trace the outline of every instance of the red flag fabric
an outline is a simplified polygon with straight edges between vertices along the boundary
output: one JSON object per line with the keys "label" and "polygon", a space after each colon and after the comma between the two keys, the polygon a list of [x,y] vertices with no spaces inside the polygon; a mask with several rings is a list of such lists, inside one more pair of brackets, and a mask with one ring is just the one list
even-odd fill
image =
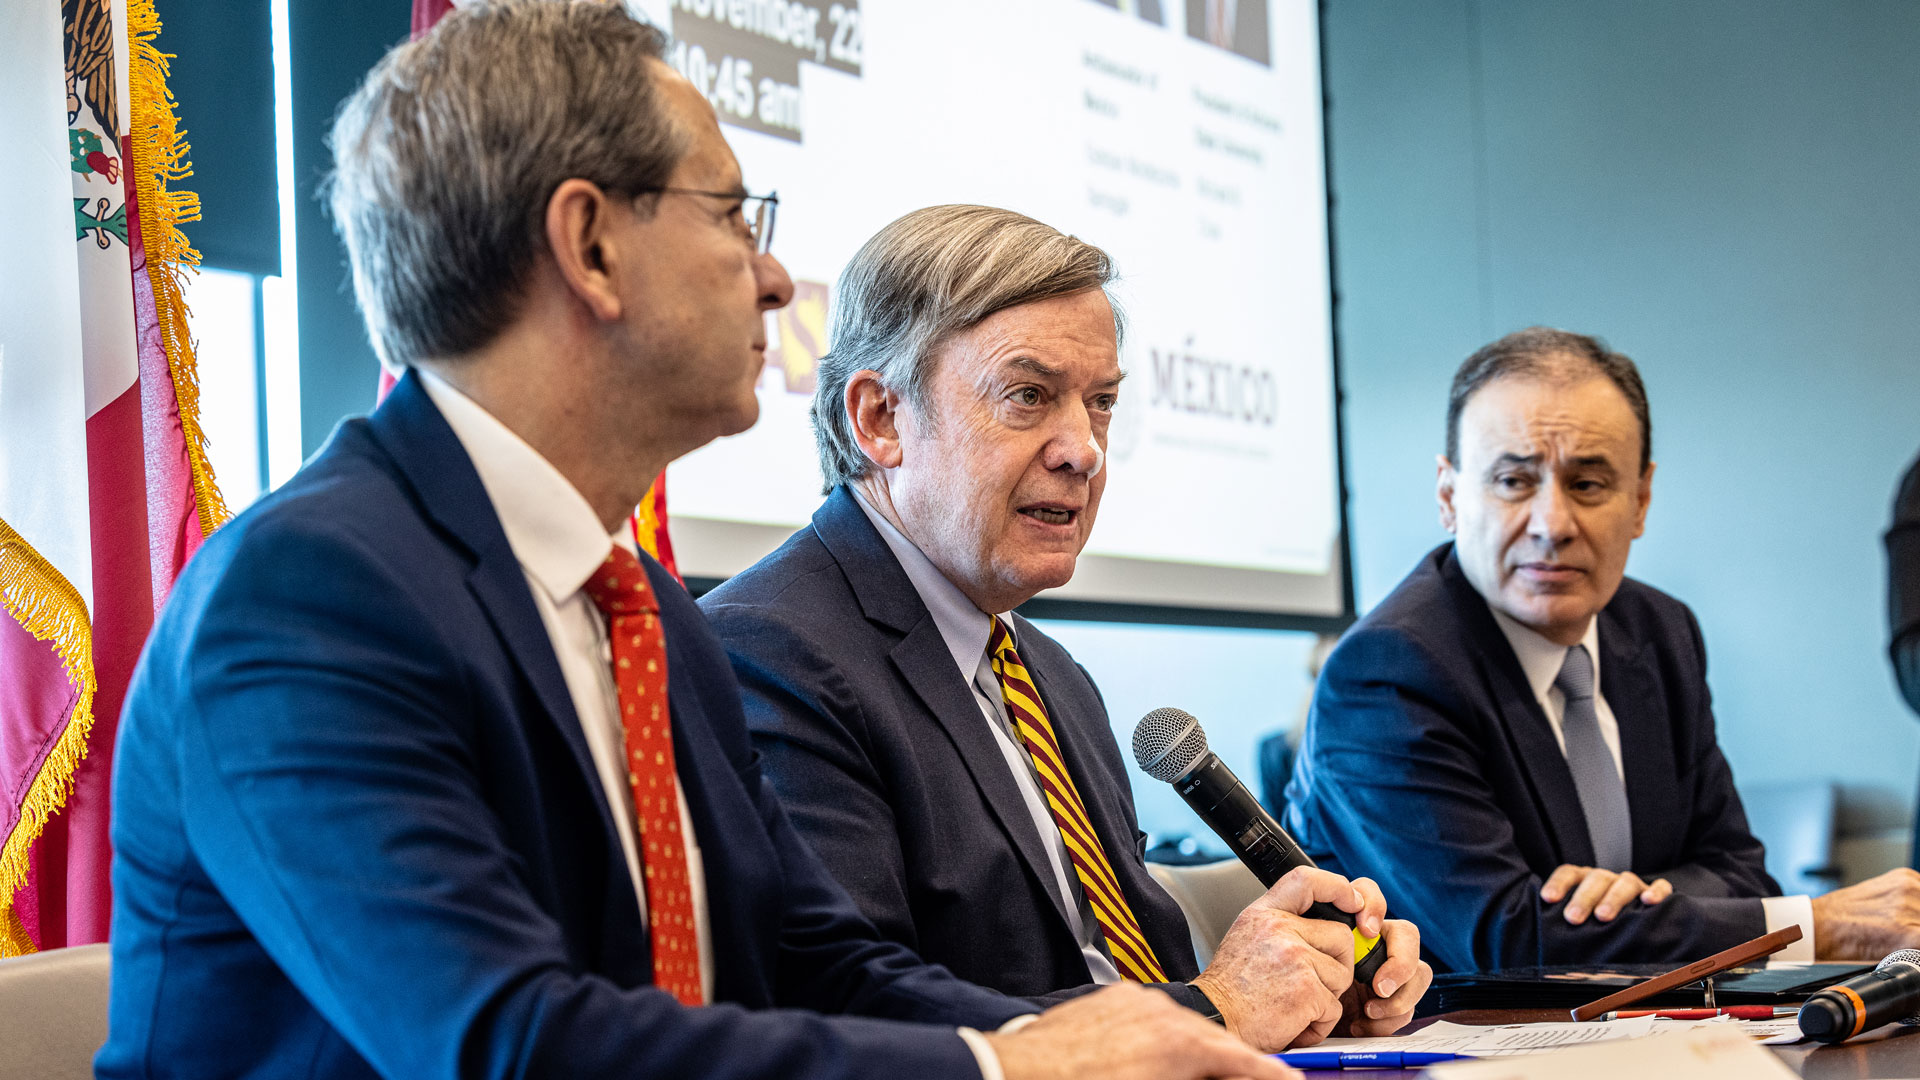
{"label": "red flag fabric", "polygon": [[11,103],[0,124],[6,143],[26,151],[0,186],[0,198],[26,227],[0,260],[0,391],[0,671],[0,956],[106,940],[111,906],[108,832],[112,750],[120,707],[139,650],[176,575],[225,512],[204,454],[192,357],[177,273],[198,260],[176,227],[199,216],[197,198],[167,186],[188,173],[165,85],[166,59],[153,45],[160,27],[151,0],[130,0],[119,26],[110,0],[22,0],[0,13],[0,98]]}

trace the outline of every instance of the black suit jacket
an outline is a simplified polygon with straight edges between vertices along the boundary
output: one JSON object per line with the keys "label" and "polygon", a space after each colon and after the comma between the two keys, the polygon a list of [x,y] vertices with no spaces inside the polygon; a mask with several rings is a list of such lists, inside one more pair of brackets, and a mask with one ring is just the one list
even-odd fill
{"label": "black suit jacket", "polygon": [[1601,691],[1617,718],[1632,822],[1633,870],[1646,879],[1669,878],[1676,894],[1657,906],[1634,902],[1612,921],[1571,926],[1537,894],[1545,878],[1560,864],[1593,865],[1594,855],[1569,768],[1516,657],[1484,601],[1466,580],[1450,543],[1430,553],[1389,597],[1350,630],[1324,666],[1289,793],[1288,825],[1311,855],[1338,873],[1372,876],[1395,902],[1395,915],[1420,925],[1424,952],[1439,971],[1590,962],[1678,962],[1697,959],[1765,932],[1759,897],[1777,894],[1717,743],[1698,625],[1683,603],[1629,578],[1599,616]]}
{"label": "black suit jacket", "polygon": [[[1024,997],[1064,996],[1088,990],[1091,976],[1050,882],[1052,874],[1042,842],[970,687],[911,581],[848,490],[842,487],[785,546],[703,598],[702,605],[732,659],[763,766],[797,826],[881,933],[974,982]],[[1094,683],[1059,645],[1016,615],[1020,650],[1049,714],[1070,772],[1134,914],[1169,979],[1187,980],[1197,973],[1188,927],[1179,908],[1146,871],[1125,767]],[[1165,987],[1186,1005],[1205,1011],[1205,1000],[1183,985]]]}
{"label": "black suit jacket", "polygon": [[99,1076],[829,1078],[894,1074],[976,1080],[977,1065],[951,1024],[991,1028],[1031,1007],[961,982],[875,934],[793,831],[751,751],[727,659],[683,588],[645,559],[666,628],[671,722],[680,778],[703,855],[717,1003],[688,1009],[651,987],[650,946],[596,767],[529,587],[467,454],[415,378],[406,377],[372,418],[347,422],[292,481],[212,536],[181,577],[135,674],[120,732],[115,773],[113,960],[109,1037],[96,1062]]}

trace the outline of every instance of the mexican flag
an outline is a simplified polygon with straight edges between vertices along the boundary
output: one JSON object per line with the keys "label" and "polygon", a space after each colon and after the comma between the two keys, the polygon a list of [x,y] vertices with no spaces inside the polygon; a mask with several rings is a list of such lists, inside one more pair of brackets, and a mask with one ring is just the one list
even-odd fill
{"label": "mexican flag", "polygon": [[110,910],[108,818],[113,741],[127,681],[155,616],[181,567],[226,513],[203,452],[192,353],[177,275],[198,260],[176,227],[198,216],[197,198],[167,187],[188,173],[165,85],[166,59],[154,46],[159,27],[151,0],[6,0],[0,7],[0,143],[11,150],[0,174],[7,238],[0,250],[0,656],[0,956],[106,940]]}

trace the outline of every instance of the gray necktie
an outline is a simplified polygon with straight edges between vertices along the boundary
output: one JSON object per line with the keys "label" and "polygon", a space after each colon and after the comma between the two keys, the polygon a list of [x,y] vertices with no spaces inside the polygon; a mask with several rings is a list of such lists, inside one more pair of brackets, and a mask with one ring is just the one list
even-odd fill
{"label": "gray necktie", "polygon": [[1623,781],[1600,731],[1594,700],[1594,678],[1592,661],[1583,645],[1569,648],[1555,683],[1566,699],[1562,725],[1566,757],[1589,830],[1597,866],[1613,870],[1630,869],[1632,849],[1630,815]]}

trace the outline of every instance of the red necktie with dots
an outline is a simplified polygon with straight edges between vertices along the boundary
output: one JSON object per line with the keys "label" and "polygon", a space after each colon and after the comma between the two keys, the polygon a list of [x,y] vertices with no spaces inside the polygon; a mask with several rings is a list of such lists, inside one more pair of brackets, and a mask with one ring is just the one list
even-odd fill
{"label": "red necktie with dots", "polygon": [[653,966],[653,983],[687,1005],[704,1004],[687,854],[681,836],[675,759],[667,707],[667,657],[657,600],[637,557],[618,545],[583,587],[610,621],[611,650],[631,788],[638,825]]}

